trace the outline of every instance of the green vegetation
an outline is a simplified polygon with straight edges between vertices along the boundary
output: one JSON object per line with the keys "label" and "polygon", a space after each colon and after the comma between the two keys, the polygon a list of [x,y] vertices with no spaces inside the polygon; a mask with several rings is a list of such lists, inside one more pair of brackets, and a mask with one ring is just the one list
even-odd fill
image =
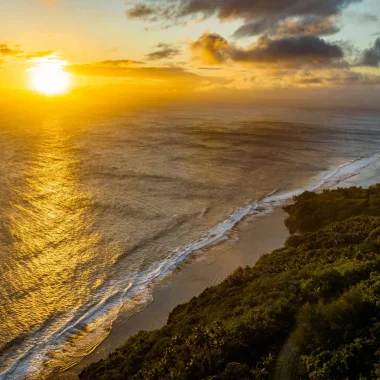
{"label": "green vegetation", "polygon": [[380,248],[380,184],[367,190],[359,188],[341,189],[316,194],[308,192],[296,197],[294,204],[285,208],[289,216],[285,223],[293,234],[283,248],[261,258],[253,268],[240,268],[218,286],[207,289],[199,296],[173,310],[164,328],[150,332],[142,332],[131,338],[107,359],[90,366],[80,375],[80,379],[171,379],[175,380],[196,379],[219,380],[272,379],[277,357],[286,341],[297,347],[299,354],[296,362],[294,379],[380,379]]}

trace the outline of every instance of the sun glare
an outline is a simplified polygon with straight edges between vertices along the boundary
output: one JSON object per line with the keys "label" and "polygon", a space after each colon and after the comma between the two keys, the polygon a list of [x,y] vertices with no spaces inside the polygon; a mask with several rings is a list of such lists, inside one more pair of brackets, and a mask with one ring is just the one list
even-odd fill
{"label": "sun glare", "polygon": [[36,66],[30,69],[29,68],[30,81],[30,85],[32,89],[40,93],[47,95],[57,95],[66,93],[68,91],[70,84],[70,75],[64,70],[65,62],[57,59],[49,59],[42,61],[38,62]]}

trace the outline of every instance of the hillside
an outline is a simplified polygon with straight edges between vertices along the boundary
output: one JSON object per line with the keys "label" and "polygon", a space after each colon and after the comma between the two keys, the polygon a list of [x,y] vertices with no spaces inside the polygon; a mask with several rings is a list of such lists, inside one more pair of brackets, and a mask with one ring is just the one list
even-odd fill
{"label": "hillside", "polygon": [[93,364],[81,373],[81,380],[108,379],[172,379],[179,380],[198,379],[219,380],[270,379],[278,375],[278,357],[285,344],[296,351],[295,362],[291,363],[293,376],[299,379],[380,379],[380,229],[380,184],[369,189],[354,188],[325,191],[321,194],[305,193],[294,199],[294,204],[284,209],[289,215],[285,223],[292,234],[283,248],[262,257],[253,268],[239,268],[220,285],[207,289],[199,296],[173,310],[164,328],[150,332],[142,332],[132,337],[106,360]]}

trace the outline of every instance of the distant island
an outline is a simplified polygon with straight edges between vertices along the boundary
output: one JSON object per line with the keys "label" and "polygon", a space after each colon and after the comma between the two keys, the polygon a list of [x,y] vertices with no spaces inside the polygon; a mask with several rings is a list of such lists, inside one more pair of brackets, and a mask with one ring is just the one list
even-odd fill
{"label": "distant island", "polygon": [[79,375],[82,380],[155,379],[191,380],[316,379],[380,379],[380,184],[366,189],[355,187],[346,189],[326,190],[319,194],[306,192],[294,198],[294,204],[285,207],[288,216],[285,222],[291,234],[284,247],[262,257],[254,267],[240,268],[219,285],[205,290],[201,295],[174,309],[168,319],[167,325],[156,331],[143,331],[132,337],[107,359],[91,365]]}

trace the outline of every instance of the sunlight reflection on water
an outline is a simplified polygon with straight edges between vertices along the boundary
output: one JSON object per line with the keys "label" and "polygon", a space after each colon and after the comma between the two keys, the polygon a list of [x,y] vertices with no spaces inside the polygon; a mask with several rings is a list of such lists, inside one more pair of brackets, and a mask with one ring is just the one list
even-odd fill
{"label": "sunlight reflection on water", "polygon": [[222,225],[252,202],[277,189],[284,191],[303,188],[313,178],[326,170],[356,158],[377,154],[380,138],[377,115],[346,115],[324,112],[248,109],[202,109],[194,111],[186,108],[164,113],[153,111],[110,118],[108,108],[105,116],[98,119],[86,109],[68,114],[55,107],[32,118],[24,113],[0,116],[0,179],[0,267],[0,380],[24,379],[28,373],[34,379],[72,366],[109,334],[109,330],[123,304],[132,314],[152,301],[151,284],[170,273],[218,226]]}
{"label": "sunlight reflection on water", "polygon": [[113,263],[106,251],[99,248],[101,235],[93,230],[94,216],[91,210],[91,198],[89,193],[81,188],[80,184],[76,158],[70,143],[70,136],[64,133],[57,124],[50,123],[45,125],[34,147],[24,174],[24,184],[16,193],[12,203],[9,227],[11,259],[0,270],[0,277],[6,286],[4,299],[0,305],[0,314],[2,322],[1,339],[10,349],[15,339],[18,340],[32,332],[34,336],[24,348],[24,353],[8,351],[7,356],[2,358],[1,362],[15,361],[43,340],[57,332],[62,326],[63,322],[69,320],[82,305],[90,300],[92,292],[103,284],[107,272],[106,267]]}

